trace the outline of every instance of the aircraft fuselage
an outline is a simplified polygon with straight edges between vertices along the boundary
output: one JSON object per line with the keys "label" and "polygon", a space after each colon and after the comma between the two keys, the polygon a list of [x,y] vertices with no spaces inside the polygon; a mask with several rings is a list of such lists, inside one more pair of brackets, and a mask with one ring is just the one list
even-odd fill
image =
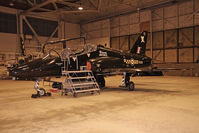
{"label": "aircraft fuselage", "polygon": [[[79,53],[71,54],[70,55],[67,61],[68,65],[69,66],[67,70],[80,70],[82,66],[87,66],[89,61],[91,69],[94,73],[103,73],[109,71],[113,71],[117,70],[127,72],[125,71],[130,71],[133,69],[137,69],[150,66],[151,64],[151,58],[148,57],[144,55],[138,54],[127,53],[100,46],[98,46],[95,50],[88,52],[90,51],[83,51]],[[23,64],[14,68],[10,69],[10,76],[21,78],[33,78],[40,77],[57,76],[61,76],[61,71],[64,66],[64,64],[60,57],[49,56],[48,58],[40,58],[31,62]]]}

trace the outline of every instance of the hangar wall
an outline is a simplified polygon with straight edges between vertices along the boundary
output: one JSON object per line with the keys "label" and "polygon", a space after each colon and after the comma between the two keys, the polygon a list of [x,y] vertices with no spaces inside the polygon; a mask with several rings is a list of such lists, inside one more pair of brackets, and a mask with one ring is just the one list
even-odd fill
{"label": "hangar wall", "polygon": [[[17,23],[20,18],[17,15],[19,11],[14,9],[4,7],[0,7],[0,16],[1,14],[0,21],[0,52],[0,64],[8,64],[6,63],[15,61],[16,57],[17,57],[21,55],[21,49],[19,37],[19,33],[20,27],[17,28]],[[63,21],[57,22],[57,18],[54,18],[50,16],[46,17],[32,16],[27,16],[26,18],[29,22],[32,27],[36,32],[38,36],[38,39],[42,45],[44,43],[47,41],[51,41],[66,38],[79,37],[80,35],[80,28],[79,24],[75,24],[64,22]],[[39,53],[41,49],[41,45],[39,44],[38,43],[37,38],[32,32],[25,21],[23,19],[22,26],[23,24],[22,29],[24,40],[24,44],[26,55],[30,54],[35,56],[39,55]],[[49,39],[49,37],[56,28],[58,25],[58,33],[55,33],[54,37],[50,38],[50,40]]]}
{"label": "hangar wall", "polygon": [[[138,35],[141,31],[146,30],[152,32],[152,36],[149,34],[147,46],[147,50],[146,54],[154,59],[153,63],[161,67],[169,67],[173,64],[172,66],[184,68],[189,67],[190,69],[190,65],[184,65],[187,64],[191,64],[192,68],[191,72],[187,72],[190,74],[183,74],[186,75],[199,75],[199,69],[197,65],[199,61],[199,9],[199,0],[191,0],[185,2],[174,4],[170,6],[135,12],[118,16],[112,17],[108,19],[89,23],[81,25],[81,34],[85,34],[88,35],[90,40],[99,40],[106,36],[106,37],[110,37],[110,47],[116,49],[125,51],[130,49],[133,45]],[[181,72],[176,72],[177,76]],[[175,75],[175,71],[171,74]],[[108,24],[110,26],[104,26]],[[167,74],[171,75],[170,73]]]}
{"label": "hangar wall", "polygon": [[107,47],[110,47],[110,21],[109,19],[105,19],[105,20],[98,21],[86,24],[80,25],[81,36],[85,36],[88,44],[93,44],[95,45],[100,44],[105,45],[106,43]]}

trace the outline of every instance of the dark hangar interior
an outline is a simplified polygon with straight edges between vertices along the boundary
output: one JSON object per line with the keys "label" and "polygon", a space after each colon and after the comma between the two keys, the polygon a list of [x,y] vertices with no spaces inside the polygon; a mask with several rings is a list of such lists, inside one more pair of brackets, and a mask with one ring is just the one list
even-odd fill
{"label": "dark hangar interior", "polygon": [[3,133],[52,133],[136,133],[180,133],[185,132],[194,133],[198,133],[199,113],[199,0],[0,0],[0,132]]}

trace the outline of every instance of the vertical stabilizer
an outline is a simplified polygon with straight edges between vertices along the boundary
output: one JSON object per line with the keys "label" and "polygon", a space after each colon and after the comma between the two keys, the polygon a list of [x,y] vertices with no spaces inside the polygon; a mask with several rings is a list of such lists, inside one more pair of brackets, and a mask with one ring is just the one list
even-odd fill
{"label": "vertical stabilizer", "polygon": [[147,31],[143,31],[138,38],[132,48],[130,52],[134,54],[138,54],[145,55],[146,47],[148,32]]}

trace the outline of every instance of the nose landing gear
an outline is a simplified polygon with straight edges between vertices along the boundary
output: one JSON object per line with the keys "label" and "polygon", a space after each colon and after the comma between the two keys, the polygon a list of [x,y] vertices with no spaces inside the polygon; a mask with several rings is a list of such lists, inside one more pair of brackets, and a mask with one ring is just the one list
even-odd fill
{"label": "nose landing gear", "polygon": [[51,93],[47,92],[46,91],[44,88],[39,88],[39,80],[36,80],[35,85],[35,87],[34,87],[37,92],[36,94],[32,94],[31,98],[37,98],[43,96],[51,96]]}
{"label": "nose landing gear", "polygon": [[131,82],[130,79],[131,73],[129,73],[123,72],[122,86],[123,87],[128,88],[129,91],[134,91],[135,87],[134,82]]}

